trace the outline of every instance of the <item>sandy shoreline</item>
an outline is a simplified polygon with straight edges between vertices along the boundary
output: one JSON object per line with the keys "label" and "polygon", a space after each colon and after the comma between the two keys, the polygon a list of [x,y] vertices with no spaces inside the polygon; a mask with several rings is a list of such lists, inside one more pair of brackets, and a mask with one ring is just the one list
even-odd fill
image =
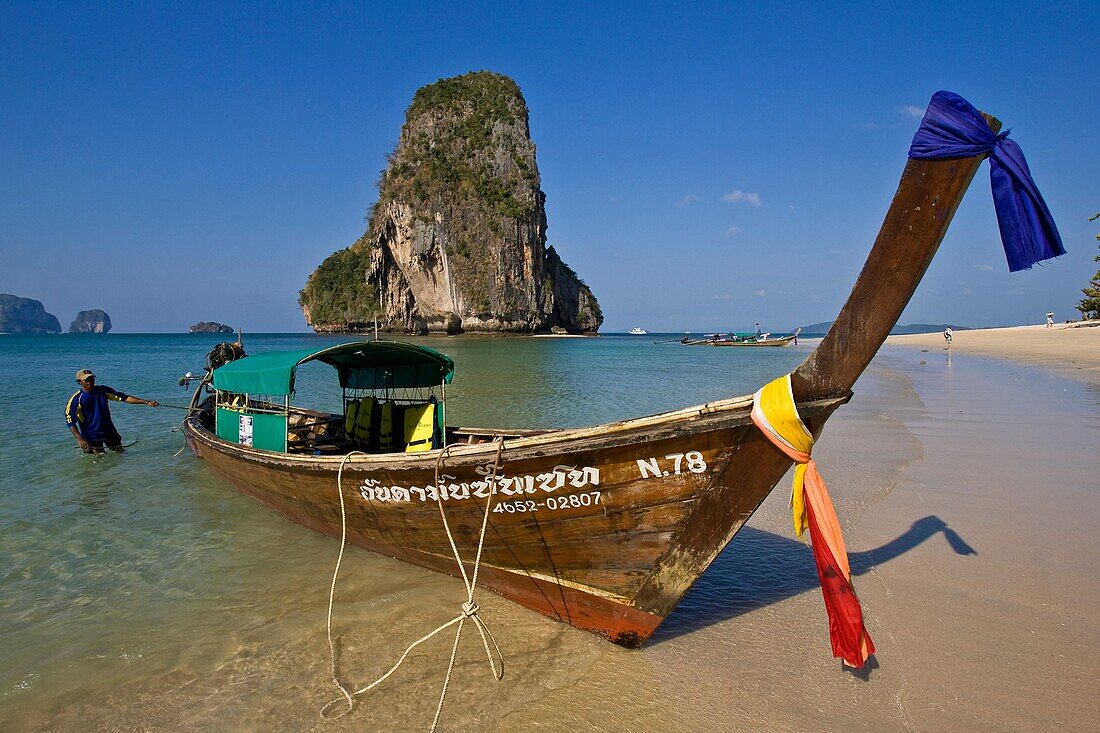
{"label": "sandy shoreline", "polygon": [[1100,469],[1100,424],[1095,393],[1082,385],[1007,362],[930,351],[919,364],[908,350],[885,347],[857,386],[855,398],[830,421],[815,453],[836,501],[868,625],[879,649],[872,670],[860,676],[844,672],[828,653],[827,625],[807,549],[791,538],[786,478],[658,632],[652,644],[635,653],[594,645],[592,666],[577,679],[506,717],[493,731],[529,726],[545,730],[676,731],[1092,730],[1096,719],[1089,704],[1099,673],[1100,636],[1093,616],[1100,592],[1094,568],[1100,549],[1089,519],[1100,506],[1094,484]]}
{"label": "sandy shoreline", "polygon": [[[1038,366],[1070,378],[1084,381],[1094,385],[1100,385],[1100,326],[1082,327],[1069,324],[1057,324],[1050,328],[1040,325],[954,331],[951,352],[958,354],[969,354],[1011,359],[1033,366]],[[945,342],[942,333],[889,336],[886,344],[902,346],[915,346],[930,350],[944,348]]]}

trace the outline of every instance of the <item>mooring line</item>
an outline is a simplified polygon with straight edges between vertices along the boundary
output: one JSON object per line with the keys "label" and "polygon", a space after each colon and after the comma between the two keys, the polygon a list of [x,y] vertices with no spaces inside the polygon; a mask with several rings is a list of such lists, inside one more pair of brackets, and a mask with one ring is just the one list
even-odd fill
{"label": "mooring line", "polygon": [[[383,682],[399,668],[414,648],[453,625],[458,625],[442,690],[430,731],[434,733],[440,718],[450,681],[464,624],[469,618],[479,631],[495,679],[499,681],[504,675],[503,657],[495,638],[479,615],[480,609],[474,599],[489,514],[491,510],[498,473],[503,466],[502,459],[504,440],[502,435],[498,443],[472,574],[468,575],[458,550],[443,507],[442,498],[437,496],[437,504],[443,525],[467,592],[467,598],[457,616],[409,645],[397,661],[388,671],[373,682],[353,692],[339,681],[336,665],[335,643],[332,634],[332,615],[336,583],[346,544],[347,532],[346,510],[342,488],[342,473],[349,458],[354,455],[367,455],[360,451],[354,451],[344,456],[338,468],[337,483],[341,513],[341,544],[330,588],[327,623],[327,633],[330,652],[330,675],[343,697],[331,700],[322,707],[320,714],[322,718],[327,718],[334,705],[343,699],[349,705],[344,715],[354,707],[354,698],[369,691]],[[435,464],[435,485],[439,487],[439,475],[449,446],[441,450]]]}

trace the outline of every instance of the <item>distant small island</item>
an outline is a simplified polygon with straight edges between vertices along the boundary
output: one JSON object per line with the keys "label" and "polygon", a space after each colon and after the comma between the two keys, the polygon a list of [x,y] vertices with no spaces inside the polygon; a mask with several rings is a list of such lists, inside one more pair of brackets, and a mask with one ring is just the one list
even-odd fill
{"label": "distant small island", "polygon": [[228,325],[216,322],[205,322],[199,322],[189,327],[189,333],[233,333],[234,329]]}
{"label": "distant small island", "polygon": [[[949,326],[955,331],[970,330],[970,327],[951,324],[937,324],[918,323],[914,324],[898,324],[890,331],[890,335],[904,335],[930,333],[939,333]],[[802,326],[801,337],[823,337],[833,325],[833,321],[828,321]]]}
{"label": "distant small island", "polygon": [[68,332],[71,334],[104,334],[109,332],[112,327],[112,322],[108,314],[104,311],[100,309],[93,309],[89,310],[80,311],[70,325]]}

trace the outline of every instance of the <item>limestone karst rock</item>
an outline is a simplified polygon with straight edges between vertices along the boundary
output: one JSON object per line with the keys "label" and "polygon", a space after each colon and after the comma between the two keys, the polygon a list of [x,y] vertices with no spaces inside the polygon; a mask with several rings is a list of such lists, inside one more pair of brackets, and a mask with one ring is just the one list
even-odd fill
{"label": "limestone karst rock", "polygon": [[56,316],[45,311],[44,306],[40,301],[8,294],[0,294],[0,333],[17,333],[38,334],[61,333],[61,326]]}
{"label": "limestone karst rock", "polygon": [[189,333],[233,333],[234,329],[228,325],[216,322],[211,322],[203,321],[189,326]]}
{"label": "limestone karst rock", "polygon": [[80,311],[69,327],[69,333],[77,333],[104,334],[110,331],[112,327],[111,319],[107,313],[100,309],[92,309],[88,310]]}
{"label": "limestone karst rock", "polygon": [[397,145],[379,181],[379,199],[370,212],[367,231],[358,241],[328,257],[311,275],[299,298],[308,324],[318,332],[369,331],[377,318],[383,330],[411,333],[476,331],[530,333],[562,329],[572,333],[595,332],[603,321],[598,303],[589,288],[547,243],[545,201],[529,129],[526,102],[512,79],[492,72],[476,72],[438,81],[415,92]]}

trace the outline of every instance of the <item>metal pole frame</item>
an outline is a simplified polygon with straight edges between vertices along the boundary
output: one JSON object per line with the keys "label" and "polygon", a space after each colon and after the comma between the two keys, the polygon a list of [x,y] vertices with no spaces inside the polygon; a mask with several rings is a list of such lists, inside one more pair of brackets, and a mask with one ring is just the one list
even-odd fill
{"label": "metal pole frame", "polygon": [[442,447],[447,447],[447,436],[446,431],[447,427],[446,414],[446,382],[444,379],[441,384],[442,399],[440,405],[443,426],[442,429]]}

